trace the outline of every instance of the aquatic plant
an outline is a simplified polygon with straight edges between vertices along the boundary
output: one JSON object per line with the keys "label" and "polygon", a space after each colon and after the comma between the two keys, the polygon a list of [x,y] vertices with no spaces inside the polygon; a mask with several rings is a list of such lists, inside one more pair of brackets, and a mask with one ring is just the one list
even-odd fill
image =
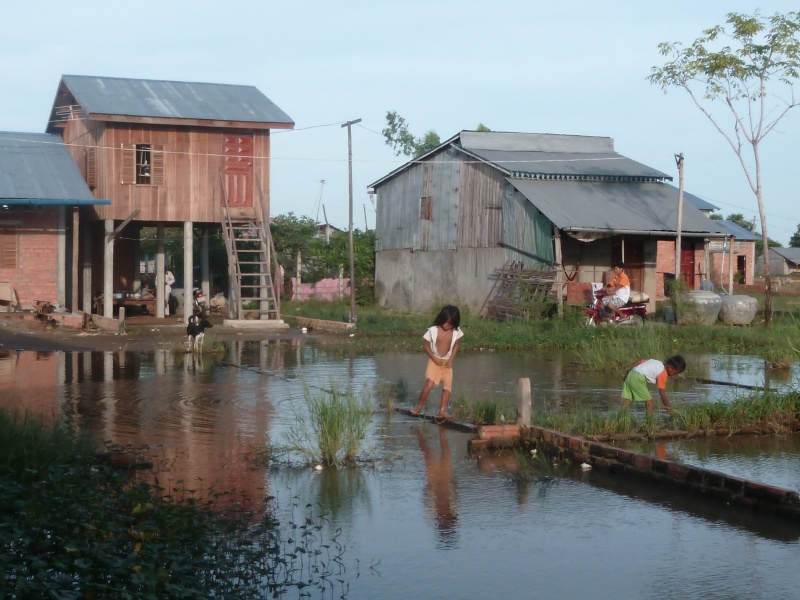
{"label": "aquatic plant", "polygon": [[728,402],[711,402],[694,404],[684,407],[673,407],[674,417],[670,418],[662,414],[638,422],[631,410],[612,414],[601,414],[583,410],[561,410],[557,412],[536,412],[533,417],[536,425],[575,435],[591,436],[624,435],[638,434],[644,437],[651,437],[662,431],[681,431],[691,434],[722,431],[735,433],[743,431],[765,433],[783,433],[800,431],[800,391],[794,390],[787,393],[760,390],[749,396],[739,396]]}
{"label": "aquatic plant", "polygon": [[307,385],[304,389],[307,414],[295,414],[295,420],[287,434],[288,450],[301,453],[307,460],[330,466],[353,461],[361,450],[366,439],[373,410],[373,401],[366,389],[358,396],[349,388],[334,384],[328,389],[313,393]]}
{"label": "aquatic plant", "polygon": [[334,538],[326,541],[321,534],[323,518],[309,513],[290,518],[290,535],[283,535],[272,497],[261,500],[237,497],[241,502],[228,502],[231,492],[192,489],[180,481],[170,489],[143,482],[127,473],[98,462],[83,441],[71,437],[60,424],[48,425],[26,416],[19,417],[0,409],[0,428],[5,444],[0,480],[0,598],[246,598],[279,597],[292,588],[302,597],[316,588],[319,597],[345,596],[343,546]]}
{"label": "aquatic plant", "polygon": [[492,398],[476,401],[468,401],[464,395],[459,395],[456,399],[451,401],[451,410],[454,417],[458,420],[481,425],[491,425],[515,422],[516,408],[509,400]]}
{"label": "aquatic plant", "polygon": [[376,386],[375,392],[376,398],[380,405],[392,412],[396,403],[405,403],[408,397],[408,383],[402,378],[392,384],[381,383]]}

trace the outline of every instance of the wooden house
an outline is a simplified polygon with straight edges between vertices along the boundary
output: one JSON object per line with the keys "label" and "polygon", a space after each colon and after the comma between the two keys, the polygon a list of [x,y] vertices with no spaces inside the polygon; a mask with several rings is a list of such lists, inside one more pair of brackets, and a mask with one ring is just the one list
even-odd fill
{"label": "wooden house", "polygon": [[[800,248],[792,248],[774,247],[769,249],[769,261],[771,275],[788,275],[800,273]],[[756,271],[759,276],[764,276],[764,256],[763,254],[757,258]]]}
{"label": "wooden house", "polygon": [[[228,254],[231,307],[241,315],[247,300],[264,317],[280,316],[271,280],[271,253],[269,248],[270,130],[293,128],[292,119],[253,86],[64,75],[59,84],[46,131],[60,135],[95,197],[111,199],[110,205],[95,206],[83,214],[82,225],[86,231],[81,249],[80,304],[85,312],[92,311],[92,299],[99,296],[104,316],[111,317],[115,298],[139,291],[139,232],[144,225],[158,229],[159,249],[156,255],[156,314],[163,317],[165,304],[163,233],[165,227],[183,228],[183,286],[188,294],[195,281],[209,294],[208,233],[222,226]],[[195,260],[193,239],[200,239],[200,259]],[[199,275],[194,275],[195,261],[201,265]]]}
{"label": "wooden house", "polygon": [[[611,138],[544,134],[462,131],[425,155],[394,170],[370,186],[377,195],[376,244],[376,295],[381,305],[427,311],[444,302],[458,302],[479,311],[513,270],[549,272],[561,301],[568,283],[584,285],[602,281],[612,262],[624,260],[634,288],[648,294],[652,302],[664,297],[664,280],[674,277],[679,189],[669,184],[670,176],[616,153]],[[709,271],[707,246],[711,239],[723,239],[726,231],[686,201],[682,209],[681,278],[696,289]]]}
{"label": "wooden house", "polygon": [[108,204],[108,200],[95,198],[60,138],[51,134],[10,132],[0,132],[0,303],[5,309],[32,308],[44,303],[54,306],[68,306],[78,301],[72,294],[77,288],[74,283],[78,278],[78,260],[80,211],[100,209]]}

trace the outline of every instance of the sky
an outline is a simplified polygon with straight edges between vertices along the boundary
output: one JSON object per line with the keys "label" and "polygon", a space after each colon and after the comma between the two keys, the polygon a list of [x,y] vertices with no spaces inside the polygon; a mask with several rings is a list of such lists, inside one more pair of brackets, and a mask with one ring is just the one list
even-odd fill
{"label": "sky", "polygon": [[[481,123],[496,131],[613,137],[616,152],[679,179],[674,155],[684,153],[684,189],[719,207],[719,214],[741,213],[749,220],[758,214],[757,202],[733,150],[682,90],[663,91],[646,80],[653,67],[665,63],[656,46],[663,41],[691,43],[707,28],[724,23],[727,12],[771,14],[793,8],[784,1],[668,2],[615,1],[602,3],[579,0],[558,3],[533,0],[407,0],[349,1],[193,0],[83,1],[71,4],[49,0],[4,3],[0,58],[3,92],[0,96],[0,132],[44,132],[61,75],[67,74],[254,85],[296,121],[294,131],[272,132],[271,216],[293,212],[346,230],[349,223],[348,137],[344,122],[362,119],[352,127],[354,228],[374,228],[376,210],[367,192],[370,184],[409,160],[395,155],[381,134],[388,110],[399,113],[417,138],[432,129],[444,140]],[[790,112],[763,143],[761,161],[769,237],[786,246],[800,223],[798,151],[800,147],[800,107]],[[724,115],[720,104],[714,115]]]}

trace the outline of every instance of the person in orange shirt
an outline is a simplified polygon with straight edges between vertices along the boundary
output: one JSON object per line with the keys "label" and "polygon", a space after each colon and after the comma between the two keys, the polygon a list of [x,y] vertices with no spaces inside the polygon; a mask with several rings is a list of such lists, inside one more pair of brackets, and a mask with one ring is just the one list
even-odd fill
{"label": "person in orange shirt", "polygon": [[669,415],[673,417],[673,412],[667,397],[666,386],[668,378],[684,371],[686,367],[685,359],[679,355],[675,355],[662,362],[655,359],[644,359],[637,361],[627,373],[623,383],[622,396],[623,403],[622,410],[626,411],[631,401],[644,402],[649,417],[653,412],[653,401],[647,383],[654,384],[659,390],[662,402]]}
{"label": "person in orange shirt", "polygon": [[602,299],[607,311],[610,310],[619,318],[623,316],[619,308],[623,306],[628,302],[630,295],[630,281],[625,271],[624,263],[618,262],[613,265],[615,276],[613,280],[605,287],[606,296]]}

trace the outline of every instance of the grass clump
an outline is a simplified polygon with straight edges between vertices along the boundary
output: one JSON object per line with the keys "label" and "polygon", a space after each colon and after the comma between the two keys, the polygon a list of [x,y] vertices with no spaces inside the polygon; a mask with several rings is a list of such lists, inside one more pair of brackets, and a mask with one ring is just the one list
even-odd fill
{"label": "grass clump", "polygon": [[307,460],[328,466],[337,466],[345,462],[353,462],[365,443],[373,411],[372,397],[365,391],[357,396],[351,389],[333,385],[330,389],[313,392],[306,386],[304,392],[306,403],[307,415],[296,414],[295,423],[289,428],[287,451],[301,453]]}
{"label": "grass clump", "polygon": [[762,391],[752,395],[735,398],[729,402],[717,402],[699,403],[681,408],[673,406],[674,418],[651,417],[639,422],[630,411],[602,414],[585,411],[562,411],[551,413],[536,413],[533,418],[536,425],[573,435],[588,436],[638,435],[649,438],[663,431],[681,431],[694,434],[715,430],[724,430],[731,434],[745,431],[754,433],[779,434],[800,431],[800,390],[786,393]]}
{"label": "grass clump", "polygon": [[303,594],[316,587],[323,597],[341,592],[334,576],[340,576],[342,548],[335,542],[325,546],[319,535],[322,526],[305,514],[292,529],[291,539],[282,537],[271,499],[230,501],[232,493],[190,490],[181,484],[169,490],[137,479],[131,474],[101,463],[81,440],[72,437],[60,424],[50,425],[0,409],[0,434],[5,442],[0,474],[0,598],[116,599],[121,598],[244,598],[279,597],[291,588]]}
{"label": "grass clump", "polygon": [[509,401],[498,400],[493,398],[486,400],[473,401],[469,402],[462,395],[450,403],[453,415],[457,420],[472,423],[476,425],[496,425],[514,422],[516,417],[516,407]]}

